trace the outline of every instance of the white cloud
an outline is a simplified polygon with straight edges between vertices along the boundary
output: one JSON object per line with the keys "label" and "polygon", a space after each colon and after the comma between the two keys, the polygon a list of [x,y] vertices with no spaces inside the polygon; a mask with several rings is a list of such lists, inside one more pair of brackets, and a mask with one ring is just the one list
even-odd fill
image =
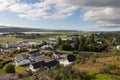
{"label": "white cloud", "polygon": [[8,7],[9,7],[17,2],[14,0],[0,0],[0,11],[4,11],[8,9]]}
{"label": "white cloud", "polygon": [[60,19],[64,19],[67,18],[73,14],[77,9],[79,9],[83,10],[83,16],[82,16],[84,20],[91,20],[95,21],[99,23],[106,24],[113,24],[115,25],[120,24],[120,0],[40,0],[40,1],[33,4],[23,3],[20,2],[20,0],[0,0],[0,11],[7,11],[5,10],[12,12],[17,13],[18,16],[22,18],[26,18],[34,20],[36,20],[40,18]]}
{"label": "white cloud", "polygon": [[17,3],[15,4],[14,4],[8,7],[10,8],[8,8],[11,12],[22,13],[27,12],[27,11],[32,9],[32,5],[27,4],[23,3],[25,4],[21,3]]}
{"label": "white cloud", "polygon": [[[24,3],[20,3],[20,0],[0,0],[0,4],[3,4],[1,5],[0,6],[0,11],[8,10],[8,11],[12,12],[17,13],[19,17],[23,18],[27,18],[35,20],[35,19],[44,18],[60,19],[64,19],[72,15],[73,12],[77,9],[79,8],[72,5],[68,4],[65,3],[65,0],[44,0],[37,3],[31,4]],[[52,11],[54,12],[49,12]]]}
{"label": "white cloud", "polygon": [[120,17],[119,19],[120,15],[119,16],[120,12],[120,10],[119,12],[120,8],[116,8],[106,7],[107,8],[102,8],[98,9],[100,8],[94,9],[93,9],[86,11],[83,17],[84,17],[84,20],[91,20],[102,23],[106,23],[109,24],[107,23],[112,24],[120,24]]}

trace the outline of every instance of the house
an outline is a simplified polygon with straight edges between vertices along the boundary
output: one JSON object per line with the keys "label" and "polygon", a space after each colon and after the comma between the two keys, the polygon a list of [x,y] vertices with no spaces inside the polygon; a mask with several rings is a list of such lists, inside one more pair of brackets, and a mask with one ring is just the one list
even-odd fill
{"label": "house", "polygon": [[29,57],[26,55],[19,55],[15,57],[14,60],[14,65],[17,66],[25,65],[30,63]]}
{"label": "house", "polygon": [[54,48],[50,45],[44,45],[40,48],[43,49],[52,49]]}
{"label": "house", "polygon": [[68,56],[64,59],[60,59],[59,62],[61,65],[66,66],[70,64],[73,64],[75,62],[76,58],[74,55],[66,55]]}
{"label": "house", "polygon": [[53,56],[56,58],[65,58],[67,55],[64,53],[56,51],[53,51]]}
{"label": "house", "polygon": [[100,41],[95,42],[98,44],[102,44],[104,42]]}
{"label": "house", "polygon": [[57,64],[57,60],[55,59],[50,58],[46,57],[42,57],[41,56],[40,61],[32,63],[30,66],[30,69],[34,72],[38,71],[41,67],[45,69],[45,70],[49,70],[54,68],[56,65]]}
{"label": "house", "polygon": [[50,38],[47,40],[55,42],[58,40],[55,38]]}
{"label": "house", "polygon": [[36,56],[41,55],[44,53],[39,51],[41,50],[35,49],[30,51],[26,54],[30,57],[32,56]]}
{"label": "house", "polygon": [[75,63],[76,57],[73,55],[67,55],[67,59],[68,61],[73,63],[74,61]]}
{"label": "house", "polygon": [[74,37],[67,37],[67,40],[72,41],[74,40]]}
{"label": "house", "polygon": [[44,61],[40,61],[38,62],[33,63],[30,65],[30,69],[34,72],[38,71],[40,68],[44,66]]}
{"label": "house", "polygon": [[47,44],[57,45],[58,43],[57,44],[57,39],[55,38],[49,38],[47,42],[49,43]]}
{"label": "house", "polygon": [[45,61],[45,65],[44,66],[45,70],[48,70],[52,69],[57,65],[58,61],[55,59],[50,61]]}
{"label": "house", "polygon": [[120,45],[117,45],[116,47],[119,51],[120,49]]}
{"label": "house", "polygon": [[62,41],[67,41],[69,39],[65,38],[61,38]]}

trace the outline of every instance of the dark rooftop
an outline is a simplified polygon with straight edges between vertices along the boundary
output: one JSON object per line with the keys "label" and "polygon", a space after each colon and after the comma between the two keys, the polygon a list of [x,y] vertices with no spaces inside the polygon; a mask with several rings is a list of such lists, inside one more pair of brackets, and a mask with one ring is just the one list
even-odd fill
{"label": "dark rooftop", "polygon": [[53,61],[45,62],[45,66],[49,67],[50,68],[53,66],[57,65],[58,61],[57,63],[57,60],[51,60]]}
{"label": "dark rooftop", "polygon": [[59,55],[64,55],[64,53],[56,51],[54,51],[54,54]]}
{"label": "dark rooftop", "polygon": [[68,55],[67,58],[69,62],[74,62],[76,59],[77,58],[73,55]]}
{"label": "dark rooftop", "polygon": [[40,62],[36,62],[31,64],[34,68],[35,69],[39,68],[44,66],[44,61],[38,61]]}
{"label": "dark rooftop", "polygon": [[36,49],[29,51],[28,54],[32,54],[40,52],[40,50]]}

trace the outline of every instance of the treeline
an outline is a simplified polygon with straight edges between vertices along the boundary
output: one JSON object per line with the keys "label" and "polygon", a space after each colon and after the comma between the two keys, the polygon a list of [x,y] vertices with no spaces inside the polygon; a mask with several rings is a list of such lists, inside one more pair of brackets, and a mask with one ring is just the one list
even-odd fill
{"label": "treeline", "polygon": [[21,35],[17,35],[14,37],[18,38],[29,39],[33,39],[43,37],[39,34],[25,34]]}
{"label": "treeline", "polygon": [[58,48],[62,50],[71,51],[71,50],[82,51],[98,52],[106,51],[106,49],[108,45],[104,40],[100,40],[101,42],[101,44],[97,43],[96,39],[94,34],[88,37],[84,37],[83,35],[77,37],[72,41],[66,40],[68,41],[61,41],[63,40],[59,37],[57,41],[58,43]]}
{"label": "treeline", "polygon": [[120,44],[120,32],[107,32],[109,33],[105,32],[101,32],[103,33],[95,34],[95,37],[100,39],[104,39],[108,40],[108,41],[111,46],[115,46]]}
{"label": "treeline", "polygon": [[54,33],[56,34],[52,33],[48,34],[50,33],[40,34],[39,33],[33,34],[26,34],[22,33],[24,34],[20,33],[22,34],[16,34],[15,37],[17,38],[30,39],[43,38],[47,38],[59,36],[63,35],[64,34]]}

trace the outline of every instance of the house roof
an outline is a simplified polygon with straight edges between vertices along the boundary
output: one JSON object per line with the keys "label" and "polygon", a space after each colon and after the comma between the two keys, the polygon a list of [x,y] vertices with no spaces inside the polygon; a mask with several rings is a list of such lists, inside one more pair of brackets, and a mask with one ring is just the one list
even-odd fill
{"label": "house roof", "polygon": [[44,45],[40,48],[54,48],[50,45]]}
{"label": "house roof", "polygon": [[28,54],[32,54],[40,52],[40,50],[36,49],[29,51]]}
{"label": "house roof", "polygon": [[31,58],[35,61],[42,61],[42,60],[46,62],[48,62],[54,60],[53,58],[50,58],[43,55],[34,57]]}
{"label": "house roof", "polygon": [[36,62],[31,64],[35,70],[36,69],[44,66],[44,61],[38,61],[40,62]]}
{"label": "house roof", "polygon": [[43,52],[39,52],[41,51],[37,49],[35,49],[28,52],[28,54],[32,56],[36,56],[43,55]]}
{"label": "house roof", "polygon": [[57,55],[64,55],[64,53],[56,51],[52,52]]}
{"label": "house roof", "polygon": [[57,60],[51,60],[53,61],[45,62],[45,67],[46,65],[49,69],[50,68],[54,66],[57,64]]}
{"label": "house roof", "polygon": [[53,59],[50,61],[48,61],[42,60],[38,62],[33,63],[31,64],[35,70],[36,69],[44,66],[47,66],[49,68],[55,66],[57,64],[57,60]]}
{"label": "house roof", "polygon": [[28,59],[28,56],[26,55],[19,55],[15,57],[15,59],[17,62],[21,62],[20,61]]}
{"label": "house roof", "polygon": [[70,62],[74,62],[76,59],[77,58],[73,55],[67,55],[67,60]]}

